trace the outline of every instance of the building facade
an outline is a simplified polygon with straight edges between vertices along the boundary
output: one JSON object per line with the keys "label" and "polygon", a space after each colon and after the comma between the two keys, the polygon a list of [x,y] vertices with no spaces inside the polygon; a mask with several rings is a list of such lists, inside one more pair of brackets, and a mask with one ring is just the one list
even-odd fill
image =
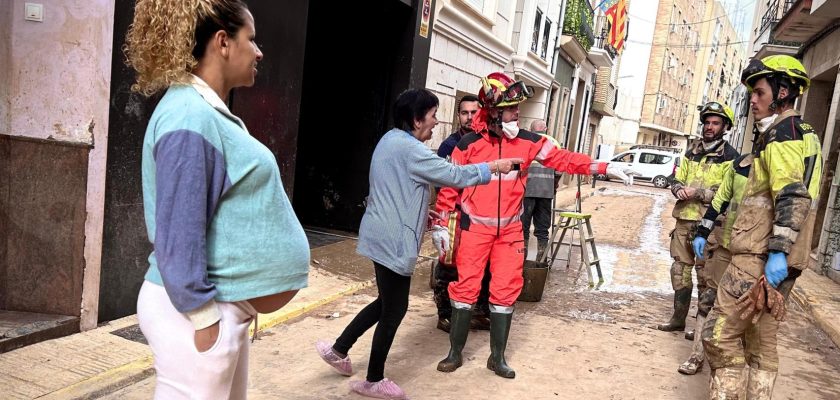
{"label": "building facade", "polygon": [[[736,95],[745,93],[737,89],[740,85],[740,74],[746,64],[746,46],[740,42],[738,35],[722,4],[718,1],[709,1],[705,15],[700,24],[700,40],[693,43],[699,57],[697,71],[689,77],[694,83],[691,87],[694,106],[689,108],[684,128],[685,132],[691,132],[693,137],[700,137],[702,133],[702,123],[699,117],[698,108],[710,101],[716,101],[725,103],[735,110],[739,107],[744,107],[744,102]],[[738,121],[733,121],[736,126]]]}
{"label": "building facade", "polygon": [[740,42],[732,23],[720,2],[711,0],[701,1],[672,0],[660,2],[657,10],[656,26],[668,29],[655,29],[653,37],[646,79],[638,139],[638,143],[685,149],[691,138],[700,137],[702,127],[699,118],[699,108],[708,101],[732,102],[734,93],[739,84],[740,71],[745,59],[745,48]]}
{"label": "building facade", "polygon": [[553,80],[550,67],[554,57],[555,33],[561,16],[561,0],[535,0],[506,1],[498,0],[443,0],[435,3],[435,15],[428,66],[428,74],[425,86],[439,97],[441,103],[438,112],[440,123],[435,129],[429,145],[435,149],[452,131],[457,130],[457,101],[466,94],[478,94],[481,78],[492,72],[500,71],[526,83],[534,91],[534,96],[520,106],[520,126],[527,128],[534,119],[545,119]]}
{"label": "building facade", "polygon": [[685,148],[691,131],[685,129],[690,123],[690,114],[696,106],[692,93],[700,74],[697,67],[705,60],[700,54],[701,24],[697,24],[705,15],[709,1],[672,0],[659,2],[655,19],[657,27],[654,31],[645,85],[640,127],[637,143],[677,148]]}
{"label": "building facade", "polygon": [[[534,91],[534,96],[520,105],[520,127],[527,129],[533,120],[542,119],[547,122],[548,132],[570,150],[591,153],[599,117],[590,113],[590,105],[595,104],[596,84],[599,68],[611,68],[617,55],[614,50],[603,44],[603,35],[596,35],[604,26],[596,26],[597,16],[590,0],[525,0],[511,1],[489,0],[445,0],[437,2],[426,86],[440,97],[439,118],[441,122],[435,130],[429,145],[434,148],[451,132],[457,129],[457,102],[465,94],[476,94],[480,86],[480,78],[494,71],[500,71],[526,83]],[[610,112],[613,103],[601,101],[599,112]],[[608,69],[604,74],[609,88],[612,73]]]}

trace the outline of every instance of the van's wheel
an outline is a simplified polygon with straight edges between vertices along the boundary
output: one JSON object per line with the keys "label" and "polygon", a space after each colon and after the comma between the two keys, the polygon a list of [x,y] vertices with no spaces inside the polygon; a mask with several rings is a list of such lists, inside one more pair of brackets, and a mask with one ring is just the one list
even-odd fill
{"label": "van's wheel", "polygon": [[669,186],[668,178],[664,176],[660,175],[654,177],[652,181],[655,187],[660,188],[665,188]]}
{"label": "van's wheel", "polygon": [[596,174],[595,177],[595,179],[605,181],[609,181],[609,178],[604,174]]}

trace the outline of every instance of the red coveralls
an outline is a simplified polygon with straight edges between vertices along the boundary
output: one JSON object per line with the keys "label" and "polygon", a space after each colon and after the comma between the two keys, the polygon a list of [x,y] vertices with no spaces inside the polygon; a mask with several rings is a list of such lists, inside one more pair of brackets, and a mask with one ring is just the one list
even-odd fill
{"label": "red coveralls", "polygon": [[[438,194],[436,208],[442,215],[444,221],[448,221],[448,215],[455,210],[455,205],[460,202],[461,212],[460,223],[461,233],[455,260],[458,272],[458,281],[450,283],[448,291],[451,299],[465,304],[475,304],[479,293],[484,270],[489,257],[491,274],[490,293],[490,304],[508,307],[513,305],[521,292],[523,284],[524,243],[521,220],[522,206],[526,185],[527,169],[500,175],[494,175],[490,183],[462,189],[442,188]],[[544,136],[521,129],[514,139],[500,138],[484,128],[465,135],[452,153],[452,163],[460,165],[487,162],[504,158],[522,158],[526,167],[535,160],[547,167],[573,174],[605,174],[607,163],[595,163],[586,155],[561,149]]]}

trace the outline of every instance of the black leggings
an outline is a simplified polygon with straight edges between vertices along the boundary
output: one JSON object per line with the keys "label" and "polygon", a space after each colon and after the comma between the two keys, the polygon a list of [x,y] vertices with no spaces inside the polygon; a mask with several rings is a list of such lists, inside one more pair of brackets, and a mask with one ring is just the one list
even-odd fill
{"label": "black leggings", "polygon": [[373,337],[366,381],[375,382],[384,379],[384,365],[397,330],[407,310],[411,277],[399,275],[383,265],[374,262],[378,296],[375,300],[363,309],[349,324],[335,342],[333,349],[342,354],[347,354],[358,338],[374,325],[377,325]]}

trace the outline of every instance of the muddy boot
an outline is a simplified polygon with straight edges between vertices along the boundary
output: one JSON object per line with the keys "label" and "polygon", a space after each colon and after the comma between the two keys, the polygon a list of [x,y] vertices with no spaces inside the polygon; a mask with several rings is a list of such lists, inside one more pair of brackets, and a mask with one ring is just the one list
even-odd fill
{"label": "muddy boot", "polygon": [[[700,335],[693,335],[693,342],[692,353],[687,361],[680,365],[678,369],[679,373],[687,375],[694,375],[702,369],[705,357],[705,353]],[[691,333],[701,331],[706,319],[707,318],[699,314],[697,317],[695,328]]]}
{"label": "muddy boot", "polygon": [[538,242],[536,259],[535,260],[539,262],[543,260],[544,255],[547,249],[548,243],[547,241],[540,241]]}
{"label": "muddy boot", "polygon": [[451,325],[450,320],[449,318],[439,318],[436,328],[445,332],[449,333]]}
{"label": "muddy boot", "polygon": [[437,370],[443,372],[452,372],[459,368],[462,364],[462,352],[468,335],[472,311],[472,305],[466,305],[467,308],[457,306],[453,304],[452,314],[450,320],[450,329],[449,334],[451,347],[448,356],[438,364]]}
{"label": "muddy boot", "polygon": [[487,368],[493,371],[499,376],[506,378],[515,378],[515,371],[506,364],[504,354],[506,347],[512,319],[512,307],[503,307],[511,310],[507,313],[493,312],[491,309],[490,318],[491,323],[490,330],[490,340],[491,354],[487,362]]}
{"label": "muddy boot", "polygon": [[666,324],[661,324],[657,326],[657,330],[668,331],[674,331],[683,330],[685,327],[685,321],[690,307],[692,287],[675,290],[674,299],[674,311],[670,321]]}
{"label": "muddy boot", "polygon": [[745,399],[744,381],[742,375],[743,371],[743,367],[732,367],[728,368],[720,368],[712,371],[710,382],[710,386],[709,399]]}
{"label": "muddy boot", "polygon": [[765,371],[751,368],[749,374],[746,391],[747,391],[747,398],[751,400],[770,400],[772,394],[777,372]]}

